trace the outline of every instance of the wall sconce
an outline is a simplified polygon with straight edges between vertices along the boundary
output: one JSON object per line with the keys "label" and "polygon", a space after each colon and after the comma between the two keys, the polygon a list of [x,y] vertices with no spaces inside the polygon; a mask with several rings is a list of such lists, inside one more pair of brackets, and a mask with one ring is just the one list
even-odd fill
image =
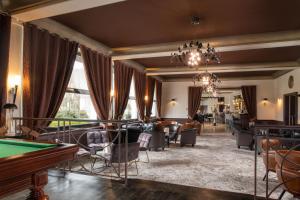
{"label": "wall sconce", "polygon": [[280,107],[282,106],[282,98],[278,98],[277,101],[277,106]]}
{"label": "wall sconce", "polygon": [[263,104],[265,107],[268,101],[268,98],[264,98],[263,100]]}
{"label": "wall sconce", "polygon": [[172,98],[170,102],[171,105],[174,106],[176,105],[176,99],[174,98]]}
{"label": "wall sconce", "polygon": [[18,92],[18,87],[21,83],[21,79],[20,75],[10,75],[8,78],[8,85],[9,89],[8,93],[12,96],[12,103],[7,103],[2,107],[5,109],[9,109],[14,110],[12,109],[17,109],[17,105],[15,104],[17,92]]}
{"label": "wall sconce", "polygon": [[8,93],[12,96],[12,100],[11,104],[9,99],[9,102],[3,105],[3,109],[9,110],[8,111],[9,115],[8,116],[6,123],[8,127],[9,132],[12,132],[13,130],[13,116],[14,110],[18,108],[16,104],[15,104],[17,92],[18,91],[18,87],[21,83],[21,79],[20,75],[10,75],[8,78]]}
{"label": "wall sconce", "polygon": [[148,98],[147,94],[144,98],[144,99],[147,103],[148,100]]}
{"label": "wall sconce", "polygon": [[110,97],[114,97],[115,95],[115,94],[114,90],[111,90],[110,93]]}

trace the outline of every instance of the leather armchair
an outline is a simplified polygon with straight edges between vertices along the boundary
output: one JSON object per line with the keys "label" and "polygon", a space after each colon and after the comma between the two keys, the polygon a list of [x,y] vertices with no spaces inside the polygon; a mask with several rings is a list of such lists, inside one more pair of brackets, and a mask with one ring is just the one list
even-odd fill
{"label": "leather armchair", "polygon": [[181,147],[187,144],[191,144],[194,148],[194,146],[196,143],[197,129],[193,128],[191,129],[183,129],[181,130],[181,134],[180,143]]}
{"label": "leather armchair", "polygon": [[[137,142],[138,139],[141,132],[142,134],[143,130],[143,125],[138,123],[139,124],[129,124],[127,128],[128,134],[128,143],[132,143]],[[126,130],[122,130],[121,133],[121,143],[125,143]],[[118,132],[117,131],[109,133],[111,134],[111,141],[117,136]],[[117,138],[114,142],[114,144],[118,144],[118,140]],[[121,127],[125,129],[127,127],[124,125]]]}
{"label": "leather armchair", "polygon": [[[266,172],[276,172],[276,165],[275,154],[275,150],[279,148],[280,145],[280,141],[276,139],[269,139],[269,144],[267,144],[267,139],[262,139],[261,142],[261,149],[263,150],[262,152],[262,156],[263,160],[266,170]],[[266,173],[263,179],[264,180],[266,179],[267,173]],[[268,150],[268,155],[267,152],[267,148]]]}
{"label": "leather armchair", "polygon": [[253,150],[254,140],[254,130],[253,128],[247,129],[243,129],[240,123],[234,122],[232,127],[234,135],[236,136],[236,143],[238,148],[242,147],[240,146],[245,146],[249,147],[250,150]]}
{"label": "leather armchair", "polygon": [[151,150],[155,150],[156,152],[160,147],[163,151],[165,147],[165,134],[163,130],[163,127],[157,123],[152,123],[151,125],[147,125],[147,127],[144,132],[148,133],[152,135],[151,140],[149,145],[149,149]]}
{"label": "leather armchair", "polygon": [[295,196],[293,197],[299,198],[300,196],[300,152],[294,150],[290,151],[286,150],[280,150],[275,152],[276,168],[276,173],[280,184],[282,184],[283,190],[282,194],[280,195],[279,199],[281,199],[286,191],[287,191]]}

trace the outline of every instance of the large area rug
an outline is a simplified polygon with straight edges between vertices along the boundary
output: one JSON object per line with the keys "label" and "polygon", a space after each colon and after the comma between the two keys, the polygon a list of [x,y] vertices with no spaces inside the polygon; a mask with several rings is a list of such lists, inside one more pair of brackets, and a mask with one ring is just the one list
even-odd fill
{"label": "large area rug", "polygon": [[[133,177],[136,178],[185,185],[228,191],[253,194],[254,190],[254,152],[247,149],[238,149],[236,145],[235,138],[223,124],[216,127],[210,125],[206,125],[201,135],[197,137],[197,143],[194,148],[190,146],[182,147],[178,144],[173,144],[168,148],[163,151],[149,151],[150,163],[138,162],[139,175]],[[265,195],[265,182],[262,180],[265,173],[265,168],[261,156],[258,159],[258,194],[261,196]],[[276,174],[271,174],[271,189],[276,183]],[[129,167],[129,174],[136,174],[134,167]],[[141,152],[140,155],[141,160],[146,160],[145,152]],[[277,198],[281,191],[279,188],[272,197]],[[284,199],[293,199],[290,195],[286,194]]]}

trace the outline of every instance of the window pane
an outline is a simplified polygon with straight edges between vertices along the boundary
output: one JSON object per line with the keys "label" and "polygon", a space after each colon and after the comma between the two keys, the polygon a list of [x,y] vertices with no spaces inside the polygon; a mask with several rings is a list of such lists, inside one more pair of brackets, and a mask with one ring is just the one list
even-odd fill
{"label": "window pane", "polygon": [[135,89],[134,82],[134,78],[132,78],[130,89],[129,97],[135,98]]}
{"label": "window pane", "polygon": [[[66,92],[63,100],[59,110],[56,116],[56,118],[60,118],[81,119],[93,119],[93,120],[97,119],[97,115],[94,108],[89,94],[86,93],[82,94]],[[69,84],[68,85],[69,88],[79,89],[88,91],[87,83],[84,70],[84,66],[82,62],[79,62],[80,58],[76,58],[78,59],[75,61]],[[85,122],[72,122],[72,125],[85,124],[87,123]],[[49,125],[52,126],[57,126],[57,122],[53,122]]]}
{"label": "window pane", "polygon": [[74,64],[73,70],[68,87],[71,88],[81,89],[88,90],[85,74],[84,70],[84,66],[83,63],[76,60]]}
{"label": "window pane", "polygon": [[129,98],[128,103],[123,116],[123,119],[136,119],[138,118],[137,113],[137,109],[136,100],[132,99],[130,99]]}
{"label": "window pane", "polygon": [[91,101],[91,99],[89,95],[70,93],[66,93],[63,100],[62,104],[56,116],[56,118],[63,118],[82,119],[97,119],[97,116]]}
{"label": "window pane", "polygon": [[157,98],[156,97],[156,85],[155,83],[154,92],[153,99],[155,102]]}
{"label": "window pane", "polygon": [[158,102],[154,101],[153,102],[151,113],[151,117],[154,117],[158,115],[156,115],[157,113],[157,103]]}
{"label": "window pane", "polygon": [[136,101],[135,96],[135,92],[134,79],[132,79],[130,88],[128,104],[127,104],[123,117],[123,119],[136,119],[138,118],[137,109]]}

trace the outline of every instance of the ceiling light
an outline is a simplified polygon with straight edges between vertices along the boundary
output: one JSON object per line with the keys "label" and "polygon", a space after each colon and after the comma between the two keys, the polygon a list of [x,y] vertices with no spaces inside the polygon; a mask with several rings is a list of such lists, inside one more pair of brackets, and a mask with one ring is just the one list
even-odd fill
{"label": "ceiling light", "polygon": [[188,43],[184,43],[182,46],[178,47],[178,52],[175,52],[171,54],[171,61],[172,63],[177,62],[179,62],[183,64],[194,68],[198,68],[201,63],[203,63],[207,65],[209,63],[220,63],[220,60],[218,55],[215,50],[215,48],[211,47],[209,43],[208,43],[206,48],[203,48],[203,44],[201,42],[197,41],[196,42],[192,41]]}
{"label": "ceiling light", "polygon": [[191,19],[191,24],[194,25],[199,25],[201,21],[200,17],[196,16],[192,16]]}

